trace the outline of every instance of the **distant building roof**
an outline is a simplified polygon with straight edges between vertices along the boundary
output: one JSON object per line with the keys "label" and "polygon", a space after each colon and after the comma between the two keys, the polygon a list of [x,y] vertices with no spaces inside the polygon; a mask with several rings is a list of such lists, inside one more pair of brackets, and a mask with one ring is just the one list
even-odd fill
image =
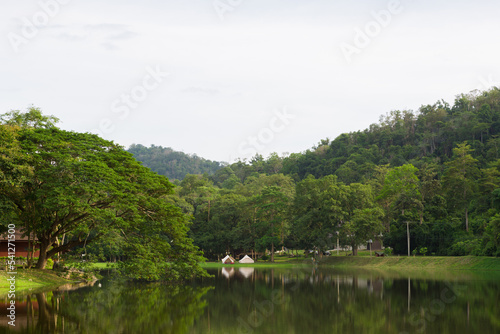
{"label": "distant building roof", "polygon": [[[15,229],[15,234],[14,232],[15,240],[16,241],[28,241],[28,234],[24,235],[25,233],[23,230],[21,233],[21,229]],[[5,233],[0,234],[0,240],[3,241],[7,241],[8,239],[8,232],[3,232]],[[31,238],[29,238],[33,241],[38,239],[35,237],[34,238],[34,233],[31,233]]]}

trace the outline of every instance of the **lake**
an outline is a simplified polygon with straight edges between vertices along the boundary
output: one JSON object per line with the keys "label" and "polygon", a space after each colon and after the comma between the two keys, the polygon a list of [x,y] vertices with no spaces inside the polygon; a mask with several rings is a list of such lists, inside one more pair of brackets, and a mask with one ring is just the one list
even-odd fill
{"label": "lake", "polygon": [[16,330],[7,325],[7,296],[0,298],[0,332],[25,333],[271,333],[489,333],[500,333],[500,273],[476,273],[468,271],[402,273],[373,270],[369,271],[338,270],[333,268],[315,268],[311,265],[298,268],[277,268],[227,267],[209,270],[214,278],[196,280],[182,286],[167,286],[163,284],[148,284],[128,283],[116,278],[108,271],[104,279],[91,285],[70,285],[48,290],[32,291],[19,297],[16,303]]}

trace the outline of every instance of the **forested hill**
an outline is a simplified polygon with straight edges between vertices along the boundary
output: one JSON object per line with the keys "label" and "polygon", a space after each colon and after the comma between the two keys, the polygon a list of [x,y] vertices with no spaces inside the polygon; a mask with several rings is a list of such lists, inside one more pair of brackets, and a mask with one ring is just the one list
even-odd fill
{"label": "forested hill", "polygon": [[221,162],[212,161],[201,158],[195,155],[191,155],[168,148],[152,145],[149,148],[139,144],[132,144],[128,150],[128,151],[134,155],[135,159],[142,162],[144,166],[159,174],[167,177],[172,180],[182,180],[186,174],[202,174],[206,173],[210,175],[214,174],[219,169],[222,167]]}
{"label": "forested hill", "polygon": [[323,139],[315,146],[305,152],[293,153],[286,158],[273,154],[267,158],[257,155],[249,162],[237,162],[226,168],[219,162],[212,161],[159,146],[146,147],[139,144],[133,144],[128,150],[135,158],[154,171],[171,179],[182,180],[186,174],[217,174],[212,178],[218,186],[233,173],[242,183],[249,176],[264,173],[269,175],[279,173],[292,176],[295,181],[303,180],[309,174],[317,178],[329,175],[335,175],[344,183],[364,182],[373,178],[377,167],[388,164],[392,167],[410,163],[419,168],[425,164],[442,166],[453,156],[453,148],[466,141],[471,147],[471,155],[478,160],[481,168],[500,158],[500,88],[494,88],[488,91],[458,95],[452,105],[444,101],[439,101],[431,105],[422,105],[417,111],[407,110],[394,110],[380,117],[379,122],[372,124],[369,128],[355,132],[341,134],[333,140]]}
{"label": "forested hill", "polygon": [[213,176],[189,175],[179,184],[177,204],[194,217],[191,233],[196,244],[208,257],[215,258],[223,254],[270,250],[274,247],[286,247],[294,249],[332,249],[335,245],[333,235],[338,234],[340,245],[352,247],[354,256],[357,246],[383,235],[383,242],[398,254],[471,255],[500,256],[500,89],[494,88],[487,91],[458,95],[452,105],[443,100],[431,105],[422,105],[417,111],[395,110],[381,117],[379,123],[373,124],[367,129],[341,135],[333,140],[324,139],[316,147],[301,153],[295,153],[284,157],[274,153],[267,157],[257,155],[249,161],[239,161],[216,171]]}
{"label": "forested hill", "polygon": [[332,141],[325,139],[311,149],[301,153],[296,153],[284,158],[274,155],[267,159],[257,156],[246,166],[240,162],[232,165],[232,169],[242,180],[253,172],[267,172],[272,171],[290,175],[296,180],[301,180],[309,174],[318,177],[335,174],[339,180],[347,184],[369,180],[374,176],[375,166],[390,164],[391,167],[399,166],[410,163],[420,168],[424,163],[442,165],[450,159],[457,144],[465,142],[471,146],[473,157],[479,160],[480,167],[485,168],[489,163],[500,159],[500,89],[494,88],[488,91],[458,95],[452,105],[442,100],[432,105],[422,105],[418,111],[400,110],[392,111],[380,117],[379,123],[373,124],[367,129],[355,132],[342,134]]}

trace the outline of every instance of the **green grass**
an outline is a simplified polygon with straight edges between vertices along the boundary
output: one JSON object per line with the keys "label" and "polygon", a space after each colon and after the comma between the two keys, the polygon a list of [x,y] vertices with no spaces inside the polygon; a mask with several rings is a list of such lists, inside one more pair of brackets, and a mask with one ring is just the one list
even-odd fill
{"label": "green grass", "polygon": [[229,266],[240,267],[263,267],[261,268],[270,267],[281,267],[279,268],[294,267],[305,263],[309,263],[312,261],[303,257],[297,257],[291,258],[287,256],[275,256],[275,262],[265,261],[259,260],[254,263],[250,264],[241,264],[237,262],[234,264],[222,264],[221,261],[215,262],[207,262],[199,264],[203,267],[207,269],[212,268],[217,268]]}
{"label": "green grass", "polygon": [[[60,277],[50,270],[44,270],[32,269],[28,270],[18,269],[15,276],[16,292],[19,292],[23,290],[41,288],[41,287],[56,286],[66,284],[74,282]],[[4,271],[0,271],[0,295],[8,294],[10,283],[6,280],[11,277]]]}
{"label": "green grass", "polygon": [[[389,269],[398,270],[463,270],[486,271],[500,271],[500,258],[467,256],[461,257],[447,257],[425,256],[410,257],[402,256],[377,257],[369,255],[370,251],[364,251],[356,256],[337,255],[318,257],[316,259],[316,263],[321,266],[341,268]],[[276,256],[274,264],[269,261],[258,261],[253,264],[242,264],[226,265],[219,262],[208,262],[200,265],[204,268],[218,268],[226,266],[247,267],[291,267],[303,265],[311,265],[312,259],[301,257],[290,258],[287,256]]]}
{"label": "green grass", "polygon": [[[51,270],[40,270],[34,269],[26,270],[19,268],[17,269],[16,280],[16,292],[20,292],[24,290],[29,290],[47,287],[53,287],[75,282],[74,280],[70,280],[57,276],[56,273]],[[8,293],[10,284],[7,280],[10,276],[6,271],[0,270],[0,296]],[[93,263],[88,265],[90,269],[102,269],[115,268],[117,264],[113,263]]]}
{"label": "green grass", "polygon": [[404,256],[376,257],[368,257],[364,256],[360,257],[333,256],[329,257],[325,257],[320,261],[321,265],[332,265],[338,267],[356,267],[369,268],[392,269],[410,269],[414,270],[423,269],[431,269],[435,270],[442,269],[469,270],[485,270],[500,271],[500,258],[482,257],[467,256],[461,257],[442,257],[426,256],[408,257]]}
{"label": "green grass", "polygon": [[117,267],[117,265],[116,263],[108,262],[98,262],[96,263],[92,263],[88,266],[92,269],[112,269]]}

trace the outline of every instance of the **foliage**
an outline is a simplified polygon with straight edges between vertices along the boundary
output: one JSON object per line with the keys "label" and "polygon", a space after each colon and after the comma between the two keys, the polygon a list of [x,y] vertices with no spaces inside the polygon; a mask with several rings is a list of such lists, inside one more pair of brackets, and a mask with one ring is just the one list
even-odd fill
{"label": "foliage", "polygon": [[[272,246],[266,233],[258,228],[261,223],[256,200],[265,186],[277,186],[290,200],[290,205],[283,216],[285,223],[282,244],[289,249],[330,249],[335,247],[337,234],[340,244],[354,249],[377,231],[382,231],[385,245],[393,248],[396,254],[407,254],[407,224],[409,224],[411,249],[427,250],[426,254],[448,255],[449,253],[499,255],[498,226],[500,207],[500,89],[493,88],[488,91],[458,95],[452,106],[444,101],[422,106],[416,111],[396,110],[382,116],[379,122],[362,131],[342,134],[333,140],[325,139],[309,150],[280,157],[274,153],[267,158],[257,155],[248,161],[239,161],[220,169],[212,176],[196,176],[200,180],[218,190],[220,197],[214,197],[211,203],[211,216],[217,216],[216,210],[232,210],[232,217],[219,222],[216,229],[206,217],[208,202],[206,192],[200,188],[193,193],[179,192],[180,197],[190,201],[202,210],[194,212],[193,236],[196,245],[207,245],[206,241],[210,240],[211,257],[227,253],[241,254]],[[238,194],[238,204],[218,207],[217,202],[223,202],[229,194]],[[471,246],[464,246],[468,237],[474,239]]]}
{"label": "foliage", "polygon": [[418,253],[419,251],[419,254],[424,256],[426,255],[428,250],[427,251],[427,247],[420,247]]}
{"label": "foliage", "polygon": [[[50,117],[40,116],[36,109],[26,113],[37,117],[26,117],[14,112],[15,117],[3,116],[4,124],[0,124],[1,133],[10,140],[0,143],[1,160],[0,169],[4,178],[0,186],[2,207],[6,209],[6,215],[27,233],[34,233],[39,240],[40,252],[37,268],[42,269],[46,266],[47,260],[59,253],[81,246],[110,235],[111,231],[120,232],[128,237],[124,253],[127,266],[137,265],[141,261],[157,270],[150,275],[139,271],[126,271],[130,276],[140,279],[183,279],[204,273],[197,263],[203,259],[187,237],[187,217],[166,199],[173,194],[173,186],[165,177],[155,174],[135,160],[132,155],[116,144],[93,135],[61,130],[53,125]],[[148,249],[144,249],[142,243],[149,240]],[[22,120],[12,125],[13,118]]]}
{"label": "foliage", "polygon": [[[339,245],[352,248],[354,256],[358,246],[382,234],[385,246],[390,246],[395,254],[406,254],[409,246],[418,253],[445,255],[453,254],[499,256],[500,249],[500,88],[493,88],[487,91],[458,95],[452,105],[442,101],[422,106],[417,110],[395,110],[381,117],[379,122],[362,131],[341,134],[333,140],[324,139],[307,151],[280,156],[276,152],[265,158],[258,154],[250,159],[227,165],[206,163],[196,157],[190,162],[174,154],[171,149],[133,145],[130,150],[138,160],[151,156],[156,165],[144,164],[161,173],[178,173],[177,187],[138,163],[118,146],[94,136],[62,131],[54,126],[56,119],[33,113],[28,117],[13,113],[1,118],[5,124],[0,128],[0,208],[4,214],[0,218],[2,224],[22,216],[40,235],[56,225],[48,217],[56,213],[61,217],[80,217],[78,213],[88,212],[87,216],[68,225],[71,230],[63,244],[89,239],[96,244],[88,246],[88,251],[110,260],[135,258],[121,269],[148,279],[155,279],[162,271],[171,270],[171,262],[158,262],[159,254],[170,253],[180,263],[167,236],[174,235],[191,250],[195,260],[199,255],[196,246],[209,258],[218,259],[228,253],[236,257],[248,254],[255,258],[280,246],[290,255],[300,249],[329,250]],[[19,206],[32,208],[35,204],[47,211],[34,219],[33,210],[20,211]],[[179,228],[173,231],[156,223],[166,221]],[[45,199],[41,202],[28,202],[33,196]],[[193,246],[183,238],[186,233],[193,239]],[[110,243],[99,242],[99,236]],[[141,237],[149,243],[140,244]],[[173,272],[183,271],[176,267]]]}

